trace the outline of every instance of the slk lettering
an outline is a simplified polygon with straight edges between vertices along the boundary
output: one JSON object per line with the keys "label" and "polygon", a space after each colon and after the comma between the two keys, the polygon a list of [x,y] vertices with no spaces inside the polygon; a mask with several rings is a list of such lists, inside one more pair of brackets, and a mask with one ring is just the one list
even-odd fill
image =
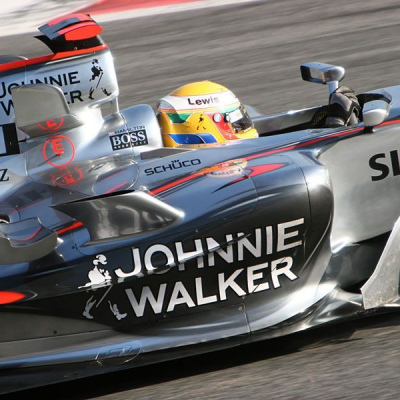
{"label": "slk lettering", "polygon": [[386,178],[390,175],[390,172],[392,172],[394,177],[400,175],[400,162],[399,155],[397,150],[392,150],[388,155],[384,153],[380,153],[376,154],[370,158],[369,163],[370,168],[380,173],[377,175],[372,175],[371,178],[372,181],[377,181],[382,180]]}

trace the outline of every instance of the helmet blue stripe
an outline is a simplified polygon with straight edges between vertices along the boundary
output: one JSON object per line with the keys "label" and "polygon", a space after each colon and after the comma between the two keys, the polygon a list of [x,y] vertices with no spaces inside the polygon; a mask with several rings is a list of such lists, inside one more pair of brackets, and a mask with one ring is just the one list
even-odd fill
{"label": "helmet blue stripe", "polygon": [[190,144],[217,143],[217,139],[211,134],[209,133],[203,133],[199,134],[195,133],[190,133],[192,134],[169,134],[169,135],[176,143],[181,144]]}

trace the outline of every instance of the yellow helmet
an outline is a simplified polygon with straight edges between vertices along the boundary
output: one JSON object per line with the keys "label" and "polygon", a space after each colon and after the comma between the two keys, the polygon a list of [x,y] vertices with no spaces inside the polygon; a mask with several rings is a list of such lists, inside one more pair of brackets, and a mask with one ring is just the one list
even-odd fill
{"label": "yellow helmet", "polygon": [[232,92],[222,85],[208,81],[202,81],[187,84],[179,88],[157,102],[157,115],[163,136],[163,142],[166,147],[175,147],[181,145],[207,145],[225,142],[231,140],[257,138],[258,134],[250,118],[238,99]]}

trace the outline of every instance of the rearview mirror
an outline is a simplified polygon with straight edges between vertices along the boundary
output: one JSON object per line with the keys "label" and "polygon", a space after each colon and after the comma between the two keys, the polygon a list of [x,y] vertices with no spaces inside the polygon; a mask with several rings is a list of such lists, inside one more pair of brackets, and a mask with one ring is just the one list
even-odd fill
{"label": "rearview mirror", "polygon": [[339,87],[339,82],[344,78],[345,74],[345,70],[343,67],[327,64],[315,62],[311,62],[301,65],[300,68],[303,81],[304,80],[310,82],[322,84],[328,84],[329,92],[330,94]]}
{"label": "rearview mirror", "polygon": [[380,124],[386,120],[389,114],[390,108],[390,104],[383,100],[376,100],[365,103],[362,111],[364,126],[367,128],[371,128],[375,126]]}

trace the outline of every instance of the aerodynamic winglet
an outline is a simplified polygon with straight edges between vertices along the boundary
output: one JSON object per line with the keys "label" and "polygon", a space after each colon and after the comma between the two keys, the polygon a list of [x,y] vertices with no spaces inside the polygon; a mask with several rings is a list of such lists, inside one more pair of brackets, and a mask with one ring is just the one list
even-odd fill
{"label": "aerodynamic winglet", "polygon": [[363,297],[364,309],[371,309],[386,306],[400,306],[399,286],[400,280],[400,217],[396,222],[374,272],[361,289]]}
{"label": "aerodynamic winglet", "polygon": [[37,218],[31,218],[29,219],[7,224],[0,224],[0,264],[12,264],[32,261],[44,257],[57,247],[57,233],[44,227]]}
{"label": "aerodynamic winglet", "polygon": [[104,242],[114,241],[130,237],[148,234],[158,230],[164,229],[179,222],[183,216],[183,212],[174,208],[163,202],[144,192],[131,192],[121,194],[96,197],[52,206],[57,210],[62,212],[81,222],[89,232],[91,240],[85,244],[87,246]]}
{"label": "aerodynamic winglet", "polygon": [[13,88],[12,91],[13,102],[15,110],[16,122],[16,126],[31,137],[37,137],[68,130],[83,125],[83,122],[75,115],[71,113],[61,88],[52,85],[44,84],[32,84]]}

